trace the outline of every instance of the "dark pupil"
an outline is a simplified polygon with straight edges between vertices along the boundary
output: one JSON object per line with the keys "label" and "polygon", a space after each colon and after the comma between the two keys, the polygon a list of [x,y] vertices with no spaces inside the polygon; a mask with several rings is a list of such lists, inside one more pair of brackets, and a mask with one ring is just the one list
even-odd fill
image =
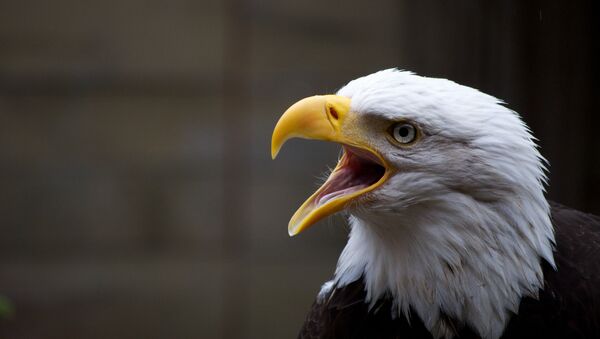
{"label": "dark pupil", "polygon": [[399,130],[399,135],[404,138],[405,137],[407,137],[409,133],[409,129],[406,127],[401,127]]}

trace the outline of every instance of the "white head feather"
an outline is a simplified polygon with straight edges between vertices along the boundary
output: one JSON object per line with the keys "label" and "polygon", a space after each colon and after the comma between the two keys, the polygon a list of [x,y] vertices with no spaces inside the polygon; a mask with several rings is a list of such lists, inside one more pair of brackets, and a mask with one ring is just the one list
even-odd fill
{"label": "white head feather", "polygon": [[543,283],[541,258],[554,265],[552,252],[554,239],[548,204],[544,196],[545,172],[544,162],[528,129],[516,113],[504,107],[500,100],[471,88],[443,79],[421,77],[408,72],[389,69],[354,80],[339,90],[338,94],[351,98],[351,110],[359,114],[383,116],[388,119],[411,121],[423,130],[425,136],[412,147],[400,149],[389,144],[373,142],[380,153],[399,170],[382,186],[368,194],[358,203],[349,208],[351,230],[348,243],[340,257],[333,282],[325,285],[324,290],[345,285],[363,277],[366,286],[367,301],[372,304],[386,295],[393,296],[398,314],[409,317],[409,309],[413,309],[435,337],[453,337],[453,327],[447,323],[447,317],[465,323],[485,338],[499,338],[510,317],[510,311],[516,313],[522,296],[536,296]]}

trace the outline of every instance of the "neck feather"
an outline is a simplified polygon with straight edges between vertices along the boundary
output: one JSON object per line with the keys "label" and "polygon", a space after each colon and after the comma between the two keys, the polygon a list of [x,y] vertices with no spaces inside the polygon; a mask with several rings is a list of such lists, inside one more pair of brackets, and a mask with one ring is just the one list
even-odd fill
{"label": "neck feather", "polygon": [[435,337],[453,337],[455,327],[448,319],[468,325],[485,338],[499,338],[509,320],[510,312],[517,313],[521,298],[525,296],[537,297],[538,290],[543,287],[543,275],[540,264],[541,258],[554,265],[552,252],[553,232],[549,217],[549,208],[545,199],[526,200],[516,199],[497,202],[480,202],[460,194],[453,194],[438,200],[419,204],[398,212],[377,214],[362,210],[353,212],[349,219],[351,226],[349,240],[340,257],[333,282],[327,286],[341,287],[363,277],[367,292],[367,302],[373,305],[378,299],[388,296],[393,297],[396,308],[393,313],[409,317],[410,310],[415,312]]}

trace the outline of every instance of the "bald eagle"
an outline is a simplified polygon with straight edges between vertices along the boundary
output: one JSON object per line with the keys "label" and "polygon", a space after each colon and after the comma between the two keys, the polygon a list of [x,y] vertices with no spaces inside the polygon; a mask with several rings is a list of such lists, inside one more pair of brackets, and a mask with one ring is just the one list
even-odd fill
{"label": "bald eagle", "polygon": [[545,200],[546,162],[539,152],[531,132],[519,116],[494,97],[445,79],[428,78],[395,69],[388,69],[351,81],[335,94],[309,97],[294,104],[282,115],[273,132],[271,152],[274,159],[286,140],[296,137],[329,141],[341,144],[343,153],[326,181],[294,214],[289,224],[289,235],[296,235],[326,216],[342,211],[346,213],[350,228],[349,239],[339,259],[333,278],[322,286],[300,333],[299,338],[532,338],[538,337],[600,338],[600,218]]}

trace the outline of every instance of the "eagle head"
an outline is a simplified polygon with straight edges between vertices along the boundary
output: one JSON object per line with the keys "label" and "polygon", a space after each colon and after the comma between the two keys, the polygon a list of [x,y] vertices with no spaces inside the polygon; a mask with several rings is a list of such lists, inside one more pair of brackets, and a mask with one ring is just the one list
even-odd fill
{"label": "eagle head", "polygon": [[484,337],[499,338],[511,312],[517,312],[520,299],[524,296],[536,296],[543,280],[540,262],[543,258],[553,266],[553,232],[544,191],[546,181],[544,161],[529,130],[517,114],[496,98],[445,79],[421,77],[410,72],[388,69],[351,81],[334,95],[321,95],[303,99],[291,106],[278,121],[272,136],[272,156],[275,157],[286,140],[296,137],[336,142],[342,145],[342,155],[326,181],[293,215],[288,228],[290,235],[296,235],[327,216],[340,211],[347,213],[351,229],[348,242],[339,260],[333,280],[324,285],[323,291],[339,288],[359,279],[364,279],[368,304],[390,295],[394,300],[396,316],[408,316],[412,310],[436,337],[452,337],[454,328],[444,319],[451,318],[468,324]]}

